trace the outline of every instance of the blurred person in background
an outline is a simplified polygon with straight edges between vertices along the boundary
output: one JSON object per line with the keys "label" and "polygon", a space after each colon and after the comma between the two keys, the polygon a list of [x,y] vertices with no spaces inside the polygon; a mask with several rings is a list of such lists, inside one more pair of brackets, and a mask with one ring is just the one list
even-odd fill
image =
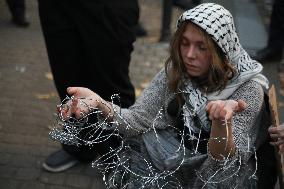
{"label": "blurred person in background", "polygon": [[[137,0],[98,0],[94,1],[62,0],[38,0],[39,14],[47,50],[49,61],[55,84],[57,90],[61,101],[65,99],[66,95],[66,88],[69,86],[82,86],[90,88],[106,99],[110,101],[113,94],[119,94],[120,98],[120,102],[114,102],[123,107],[128,107],[134,103],[135,99],[135,94],[134,87],[131,82],[129,76],[130,55],[133,50],[133,43],[135,39],[134,27],[138,24],[139,9]],[[49,156],[43,164],[43,168],[52,172],[59,172],[70,168],[80,162],[89,162],[109,148],[117,146],[120,142],[118,138],[111,136],[108,141],[95,145],[91,148],[83,145],[78,146],[62,144],[62,148]],[[88,130],[84,133],[79,133],[83,138],[88,132]],[[102,136],[109,133],[106,131],[102,131]]]}
{"label": "blurred person in background", "polygon": [[[192,8],[200,3],[200,0],[163,0],[162,3],[162,15],[161,26],[160,37],[159,41],[162,42],[169,42],[171,37],[171,27],[172,11],[173,7],[176,7],[183,10],[187,10]],[[135,28],[135,32],[137,37],[144,37],[148,35],[148,33],[144,26],[140,21],[137,26]]]}
{"label": "blurred person in background", "polygon": [[6,0],[7,3],[12,16],[12,23],[16,25],[16,26],[23,27],[28,27],[29,25],[29,23],[26,18],[25,9],[26,9],[25,4],[25,0]]}
{"label": "blurred person in background", "polygon": [[284,41],[284,1],[282,0],[275,0],[272,9],[272,13],[271,13],[269,29],[268,40],[267,45],[262,49],[256,52],[256,54],[253,58],[262,63],[266,63],[270,61],[280,61],[282,57],[283,53]]}
{"label": "blurred person in background", "polygon": [[173,6],[174,6],[183,10],[188,10],[199,4],[200,4],[200,0],[163,0],[162,5],[162,17],[161,26],[160,37],[159,41],[162,42],[169,42],[171,37],[171,26],[172,14]]}

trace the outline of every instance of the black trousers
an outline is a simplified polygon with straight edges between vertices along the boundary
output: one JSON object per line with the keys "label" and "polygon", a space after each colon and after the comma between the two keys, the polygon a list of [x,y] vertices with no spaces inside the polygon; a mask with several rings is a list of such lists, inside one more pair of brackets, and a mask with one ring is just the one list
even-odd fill
{"label": "black trousers", "polygon": [[[89,88],[97,93],[106,100],[110,101],[113,94],[119,94],[120,98],[120,105],[127,108],[135,102],[135,95],[134,88],[129,77],[129,66],[131,53],[133,50],[133,44],[135,37],[133,27],[138,24],[139,10],[137,0],[95,0],[38,0],[39,13],[42,29],[44,36],[51,69],[54,77],[54,82],[61,100],[66,97],[66,88],[70,86],[79,86]],[[71,154],[82,160],[90,161],[99,153],[103,153],[106,149],[113,145],[118,144],[118,138],[112,137],[106,142],[96,145],[91,148],[82,146],[80,147],[63,145],[64,149]]]}
{"label": "black trousers", "polygon": [[270,21],[269,30],[268,46],[279,48],[283,48],[284,46],[284,1],[282,0],[275,0],[273,5],[271,17]]}

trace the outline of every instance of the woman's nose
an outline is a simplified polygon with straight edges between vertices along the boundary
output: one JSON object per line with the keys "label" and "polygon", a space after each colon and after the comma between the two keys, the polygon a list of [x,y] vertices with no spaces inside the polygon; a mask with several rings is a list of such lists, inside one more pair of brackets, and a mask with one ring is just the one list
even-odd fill
{"label": "woman's nose", "polygon": [[187,57],[190,58],[196,58],[196,49],[192,46],[190,46],[187,51]]}

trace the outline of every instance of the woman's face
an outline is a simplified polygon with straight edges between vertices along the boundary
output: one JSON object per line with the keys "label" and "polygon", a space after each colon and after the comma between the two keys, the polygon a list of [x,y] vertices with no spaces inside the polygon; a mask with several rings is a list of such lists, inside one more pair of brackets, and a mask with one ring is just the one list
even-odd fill
{"label": "woman's face", "polygon": [[206,78],[207,74],[208,74],[211,61],[211,56],[205,40],[200,31],[195,27],[191,24],[187,24],[185,31],[182,36],[180,47],[181,54],[184,65],[186,69],[186,71],[190,77],[196,77],[200,79],[205,78]]}

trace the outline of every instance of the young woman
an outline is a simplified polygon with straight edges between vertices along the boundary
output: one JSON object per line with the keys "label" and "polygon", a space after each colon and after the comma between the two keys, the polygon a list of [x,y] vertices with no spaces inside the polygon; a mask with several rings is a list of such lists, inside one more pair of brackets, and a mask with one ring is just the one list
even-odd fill
{"label": "young woman", "polygon": [[62,108],[60,112],[66,120],[74,115],[78,118],[82,117],[82,113],[89,113],[91,108],[96,108],[102,112],[100,116],[102,123],[109,123],[107,129],[115,129],[123,135],[123,141],[122,148],[117,151],[112,149],[110,153],[116,157],[116,162],[112,164],[106,164],[108,175],[106,183],[109,188],[244,188],[255,187],[257,165],[256,150],[263,141],[258,137],[261,133],[260,124],[257,120],[263,109],[264,94],[263,87],[268,88],[268,83],[265,77],[261,74],[262,68],[261,64],[251,59],[239,42],[234,25],[232,15],[222,6],[212,3],[205,3],[183,13],[178,20],[177,27],[170,46],[170,55],[163,69],[158,73],[133,106],[128,109],[124,109],[104,100],[94,92],[86,88],[76,87],[71,87],[67,89],[68,94],[73,96],[73,99],[66,108]]}

